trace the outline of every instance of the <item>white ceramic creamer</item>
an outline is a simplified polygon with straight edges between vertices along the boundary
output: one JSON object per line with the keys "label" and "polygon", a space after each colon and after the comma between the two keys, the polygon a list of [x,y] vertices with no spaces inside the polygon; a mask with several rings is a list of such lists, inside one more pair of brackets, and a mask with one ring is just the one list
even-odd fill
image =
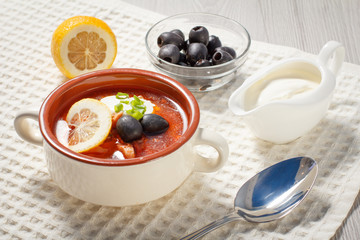
{"label": "white ceramic creamer", "polygon": [[288,143],[298,138],[306,133],[319,123],[325,114],[329,106],[336,83],[336,77],[342,65],[344,58],[345,50],[341,43],[334,41],[329,41],[321,50],[317,59],[315,60],[303,58],[293,58],[280,61],[261,70],[246,80],[231,96],[229,100],[229,108],[235,114],[241,116],[256,136],[264,140],[279,144]]}

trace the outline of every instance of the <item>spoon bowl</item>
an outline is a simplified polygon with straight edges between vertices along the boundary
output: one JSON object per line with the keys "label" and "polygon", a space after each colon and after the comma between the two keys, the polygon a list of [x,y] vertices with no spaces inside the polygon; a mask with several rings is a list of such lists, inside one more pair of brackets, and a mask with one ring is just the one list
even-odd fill
{"label": "spoon bowl", "polygon": [[313,185],[317,176],[318,168],[316,161],[308,157],[297,157],[282,161],[269,167],[258,173],[250,179],[239,189],[234,202],[234,212],[227,215],[180,239],[197,239],[225,224],[237,220],[244,219],[250,222],[254,222],[259,223],[272,221],[283,217],[290,212],[307,196]]}

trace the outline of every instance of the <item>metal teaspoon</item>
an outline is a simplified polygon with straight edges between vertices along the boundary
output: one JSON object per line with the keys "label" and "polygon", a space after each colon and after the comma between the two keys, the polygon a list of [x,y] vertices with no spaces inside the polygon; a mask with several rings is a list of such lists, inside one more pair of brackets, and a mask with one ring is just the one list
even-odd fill
{"label": "metal teaspoon", "polygon": [[234,212],[227,215],[182,238],[182,240],[197,239],[202,237],[208,233],[227,223],[239,220],[243,218],[248,221],[259,223],[272,221],[283,217],[291,211],[304,199],[311,189],[317,176],[318,168],[316,161],[307,157],[296,157],[280,162],[269,167],[260,172],[247,181],[239,190],[234,201]]}

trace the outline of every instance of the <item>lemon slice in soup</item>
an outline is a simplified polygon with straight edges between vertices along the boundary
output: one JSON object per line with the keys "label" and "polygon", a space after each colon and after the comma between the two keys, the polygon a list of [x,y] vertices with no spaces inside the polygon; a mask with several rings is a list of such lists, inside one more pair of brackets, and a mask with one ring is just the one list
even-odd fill
{"label": "lemon slice in soup", "polygon": [[66,120],[71,130],[70,131],[68,139],[68,145],[70,149],[76,152],[83,152],[102,144],[107,137],[110,131],[112,123],[111,118],[111,113],[109,108],[103,103],[95,99],[85,98],[73,104],[70,109],[66,117]]}

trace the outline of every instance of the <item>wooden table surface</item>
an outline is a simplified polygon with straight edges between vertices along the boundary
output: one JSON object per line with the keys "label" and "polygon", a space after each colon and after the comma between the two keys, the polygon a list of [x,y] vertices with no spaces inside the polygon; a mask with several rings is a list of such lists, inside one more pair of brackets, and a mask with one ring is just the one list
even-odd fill
{"label": "wooden table surface", "polygon": [[[345,61],[360,65],[360,0],[275,0],[202,0],[183,0],[179,1],[171,0],[166,1],[156,0],[124,0],[124,1],[143,8],[166,15],[171,15],[188,12],[207,12],[222,15],[236,20],[246,27],[250,34],[253,40],[292,47],[314,54],[318,54],[322,46],[329,40],[335,40],[343,43],[346,49]],[[360,239],[360,193],[358,195],[355,202],[348,216],[338,230],[333,239]]]}

